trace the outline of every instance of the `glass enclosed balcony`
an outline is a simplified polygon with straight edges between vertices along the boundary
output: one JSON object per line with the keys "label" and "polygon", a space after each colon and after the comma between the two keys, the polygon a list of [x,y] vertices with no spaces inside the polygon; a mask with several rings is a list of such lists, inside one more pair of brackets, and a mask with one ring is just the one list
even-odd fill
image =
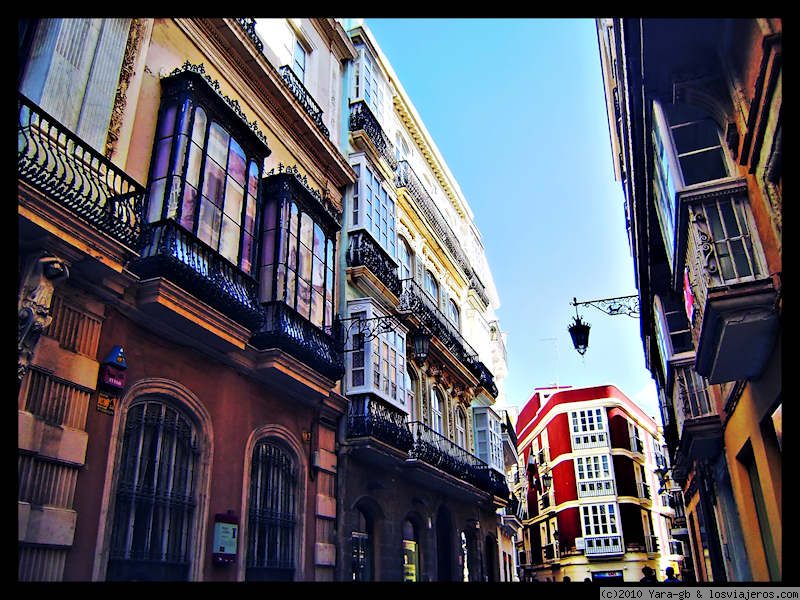
{"label": "glass enclosed balcony", "polygon": [[673,392],[673,404],[675,411],[676,424],[680,439],[680,456],[682,460],[689,460],[714,457],[720,450],[722,445],[722,426],[720,418],[709,394],[707,380],[698,374],[691,365],[676,366],[676,376]]}
{"label": "glass enclosed balcony", "polygon": [[602,556],[623,554],[625,550],[622,537],[618,535],[601,535],[597,536],[588,536],[584,537],[584,554],[587,556]]}

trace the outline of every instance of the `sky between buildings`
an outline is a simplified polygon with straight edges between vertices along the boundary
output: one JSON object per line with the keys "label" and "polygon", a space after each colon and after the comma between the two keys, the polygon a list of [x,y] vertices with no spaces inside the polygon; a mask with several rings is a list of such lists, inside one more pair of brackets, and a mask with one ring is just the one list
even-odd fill
{"label": "sky between buildings", "polygon": [[625,316],[609,316],[590,306],[579,307],[579,314],[592,325],[587,353],[582,357],[574,350],[567,328],[576,312],[571,299],[582,301],[636,294],[635,279],[625,226],[623,191],[614,177],[595,24],[592,19],[478,19],[474,18],[398,19],[364,19],[394,69],[464,193],[479,228],[502,305],[497,312],[503,330],[508,334],[507,402],[522,407],[537,387],[558,385],[588,386],[612,383],[660,423],[656,388],[645,366],[638,320]]}

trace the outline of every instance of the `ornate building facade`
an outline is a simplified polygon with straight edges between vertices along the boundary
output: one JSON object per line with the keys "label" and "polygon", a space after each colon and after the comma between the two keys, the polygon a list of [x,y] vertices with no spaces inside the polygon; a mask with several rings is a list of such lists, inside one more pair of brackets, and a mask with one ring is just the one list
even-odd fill
{"label": "ornate building facade", "polygon": [[782,72],[780,19],[597,19],[597,28],[615,173],[625,192],[625,211],[641,309],[641,334],[648,366],[658,386],[666,441],[671,455],[672,479],[682,488],[686,506],[686,532],[698,581],[778,581],[782,579],[782,388],[781,384],[782,254]]}
{"label": "ornate building facade", "polygon": [[[19,397],[19,580],[330,580],[335,576],[336,431],[348,405],[339,388],[344,369],[333,331],[339,285],[337,263],[343,193],[356,177],[337,147],[338,107],[329,103],[330,89],[316,98],[268,56],[251,19],[25,19],[19,22],[18,198],[20,266]],[[315,18],[300,25],[314,43],[319,66],[339,75],[353,47],[336,21]]]}
{"label": "ornate building facade", "polygon": [[353,21],[346,27],[358,54],[347,81],[349,111],[349,161],[358,178],[344,197],[343,249],[346,275],[342,302],[346,331],[344,393],[351,402],[340,457],[340,546],[350,555],[339,563],[340,580],[415,581],[499,581],[501,575],[497,509],[508,503],[499,415],[492,408],[502,385],[486,364],[504,363],[504,342],[493,312],[499,301],[468,204],[410,100],[367,26]]}

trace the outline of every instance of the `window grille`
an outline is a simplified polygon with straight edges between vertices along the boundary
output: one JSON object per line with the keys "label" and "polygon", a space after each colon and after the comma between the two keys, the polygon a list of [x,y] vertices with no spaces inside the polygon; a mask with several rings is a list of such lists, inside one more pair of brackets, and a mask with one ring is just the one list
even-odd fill
{"label": "window grille", "polygon": [[199,448],[196,430],[184,414],[162,401],[150,400],[135,404],[128,412],[125,425],[122,457],[120,461],[107,580],[186,580],[189,574],[190,556],[194,541],[195,493]]}
{"label": "window grille", "polygon": [[294,579],[297,529],[297,493],[298,483],[297,468],[293,460],[280,446],[269,440],[260,440],[254,448],[251,470],[248,522],[247,565],[246,579],[265,581],[290,580]]}

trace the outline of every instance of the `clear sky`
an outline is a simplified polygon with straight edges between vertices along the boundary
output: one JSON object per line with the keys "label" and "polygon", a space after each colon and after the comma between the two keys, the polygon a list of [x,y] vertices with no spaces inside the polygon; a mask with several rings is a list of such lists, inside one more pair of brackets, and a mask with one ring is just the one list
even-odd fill
{"label": "clear sky", "polygon": [[582,301],[636,294],[633,264],[625,228],[623,191],[614,177],[595,25],[593,19],[380,19],[365,20],[430,132],[473,211],[501,301],[497,314],[508,339],[507,403],[523,407],[535,388],[554,384],[578,386],[614,384],[660,423],[655,385],[645,368],[638,320],[625,316],[609,316],[590,306],[578,307],[582,317],[591,324],[589,348],[583,357],[574,350],[567,328],[575,314],[572,297]]}

